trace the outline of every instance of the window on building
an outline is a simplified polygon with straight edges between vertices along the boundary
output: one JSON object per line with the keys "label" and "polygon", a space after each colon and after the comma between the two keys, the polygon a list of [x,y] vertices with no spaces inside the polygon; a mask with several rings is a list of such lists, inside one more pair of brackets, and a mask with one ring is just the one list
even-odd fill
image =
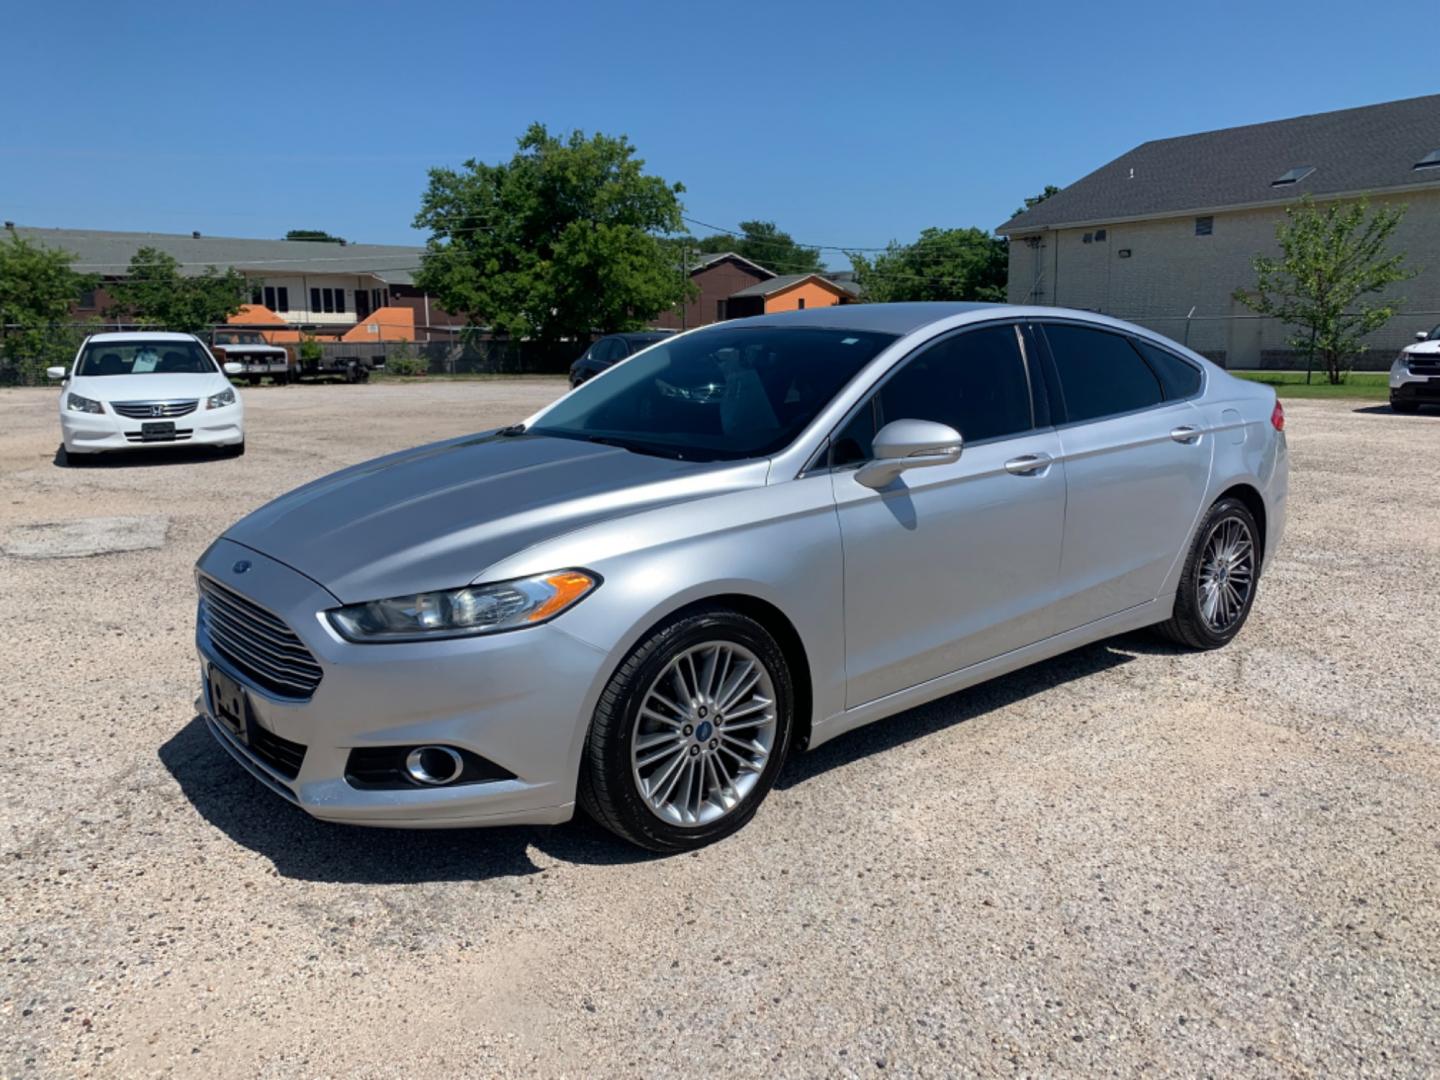
{"label": "window on building", "polygon": [[334,313],[334,290],[331,288],[322,288],[321,292],[322,302],[322,311],[325,313]]}
{"label": "window on building", "polygon": [[342,314],[346,312],[345,289],[335,289],[335,306],[336,312]]}
{"label": "window on building", "polygon": [[264,306],[273,311],[278,310],[277,303],[276,288],[267,285],[264,289]]}
{"label": "window on building", "polygon": [[1105,241],[1107,237],[1107,230],[1103,229],[1095,230],[1094,239],[1097,242]]}
{"label": "window on building", "polygon": [[259,306],[263,303],[262,290],[260,286],[253,286],[251,292],[251,304]]}
{"label": "window on building", "polygon": [[381,290],[377,288],[371,289],[371,302],[372,310],[377,309],[382,306],[381,301]]}
{"label": "window on building", "polygon": [[321,311],[321,290],[315,286],[310,289],[310,306],[309,310],[313,314]]}
{"label": "window on building", "polygon": [[1061,385],[1068,422],[1079,422],[1120,414],[1155,405],[1163,401],[1162,384],[1126,338],[1112,333],[1071,324],[1047,324],[1044,328]]}
{"label": "window on building", "polygon": [[78,301],[77,306],[81,309],[94,309],[96,306],[96,291],[92,289],[86,289],[81,292]]}
{"label": "window on building", "polygon": [[1195,218],[1195,236],[1207,236],[1212,235],[1214,221],[1213,216],[1203,216]]}
{"label": "window on building", "polygon": [[287,287],[277,287],[277,300],[278,306],[272,310],[283,312],[288,312],[290,309]]}
{"label": "window on building", "polygon": [[1271,182],[1271,186],[1285,186],[1295,184],[1307,177],[1316,170],[1312,165],[1293,167]]}
{"label": "window on building", "polygon": [[1082,244],[1089,244],[1093,242],[1094,234],[1090,232],[1085,232],[1082,237]]}
{"label": "window on building", "polygon": [[1416,162],[1413,168],[1417,169],[1436,168],[1440,168],[1440,149],[1434,149]]}
{"label": "window on building", "polygon": [[803,296],[797,299],[797,310],[804,310],[806,306],[806,300]]}

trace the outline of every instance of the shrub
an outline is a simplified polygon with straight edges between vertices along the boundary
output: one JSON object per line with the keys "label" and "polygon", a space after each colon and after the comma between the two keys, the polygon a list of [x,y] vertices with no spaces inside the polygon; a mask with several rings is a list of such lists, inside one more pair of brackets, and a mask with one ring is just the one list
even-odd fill
{"label": "shrub", "polygon": [[400,376],[417,376],[426,374],[428,370],[428,362],[410,350],[404,350],[393,353],[387,357],[385,364],[385,371],[389,374]]}

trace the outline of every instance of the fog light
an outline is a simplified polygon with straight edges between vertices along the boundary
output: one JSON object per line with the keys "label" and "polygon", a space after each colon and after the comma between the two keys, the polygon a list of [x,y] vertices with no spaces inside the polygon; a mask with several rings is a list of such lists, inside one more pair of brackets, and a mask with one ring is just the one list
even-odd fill
{"label": "fog light", "polygon": [[464,761],[459,752],[451,748],[442,746],[423,746],[411,750],[406,757],[406,771],[410,778],[421,784],[435,786],[448,784],[459,778],[464,768]]}

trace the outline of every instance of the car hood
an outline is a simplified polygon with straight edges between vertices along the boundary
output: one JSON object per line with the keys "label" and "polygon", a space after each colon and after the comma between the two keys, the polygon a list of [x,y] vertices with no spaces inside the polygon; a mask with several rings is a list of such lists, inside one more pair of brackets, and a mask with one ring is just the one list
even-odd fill
{"label": "car hood", "polygon": [[285,350],[278,346],[258,344],[246,344],[242,345],[224,345],[214,347],[228,357],[254,355],[259,354],[285,356]]}
{"label": "car hood", "polygon": [[65,389],[89,398],[107,402],[145,401],[183,399],[198,399],[221,391],[231,384],[220,372],[199,374],[176,374],[154,373],[135,375],[95,376],[77,377],[70,380]]}
{"label": "car hood", "polygon": [[1421,342],[1417,342],[1407,347],[1402,351],[1411,355],[1432,356],[1440,354],[1440,339],[1434,339]]}
{"label": "car hood", "polygon": [[350,603],[462,586],[478,579],[489,566],[538,542],[605,519],[765,482],[768,462],[704,463],[678,461],[581,441],[529,435],[507,437],[488,432],[413,449],[354,466],[305,485],[258,509],[228,530],[225,537],[286,564],[324,586],[342,602]]}

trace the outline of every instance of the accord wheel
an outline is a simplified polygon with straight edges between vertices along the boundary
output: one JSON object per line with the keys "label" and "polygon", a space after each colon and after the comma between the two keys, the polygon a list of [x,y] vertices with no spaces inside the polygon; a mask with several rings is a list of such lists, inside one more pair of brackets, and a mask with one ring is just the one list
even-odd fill
{"label": "accord wheel", "polygon": [[1253,602],[1260,569],[1261,548],[1258,528],[1248,508],[1239,499],[1227,498],[1218,501],[1205,517],[1192,544],[1180,581],[1173,617],[1157,628],[1170,639],[1197,649],[1214,649],[1229,642],[1244,624]]}
{"label": "accord wheel", "polygon": [[788,748],[793,712],[792,684],[784,656],[772,637],[755,621],[732,611],[713,611],[683,617],[656,632],[638,646],[605,689],[592,724],[580,784],[582,804],[595,819],[631,841],[656,851],[678,851],[702,846],[737,830],[751,817],[773,783]]}

